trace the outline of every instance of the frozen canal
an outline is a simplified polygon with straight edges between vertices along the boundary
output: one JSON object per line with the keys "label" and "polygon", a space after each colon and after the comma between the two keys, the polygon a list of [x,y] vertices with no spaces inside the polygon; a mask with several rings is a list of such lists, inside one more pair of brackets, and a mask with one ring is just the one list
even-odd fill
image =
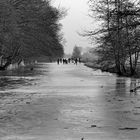
{"label": "frozen canal", "polygon": [[130,93],[130,88],[135,87],[135,84],[139,84],[137,79],[133,79],[120,77],[107,73],[103,73],[99,70],[93,70],[80,64],[76,66],[74,64],[64,65],[58,65],[54,63],[50,64],[45,63],[41,63],[36,65],[33,71],[28,68],[20,70],[15,72],[1,73],[0,82],[0,140],[140,140],[140,98],[139,91],[136,93]]}

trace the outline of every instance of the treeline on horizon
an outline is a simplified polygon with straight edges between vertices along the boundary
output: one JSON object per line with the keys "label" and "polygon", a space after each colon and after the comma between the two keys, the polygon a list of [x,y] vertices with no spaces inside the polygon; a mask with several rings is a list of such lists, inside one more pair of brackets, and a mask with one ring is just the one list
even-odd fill
{"label": "treeline on horizon", "polygon": [[35,58],[43,56],[43,57],[47,56],[49,58],[55,58],[63,56],[64,52],[63,47],[61,43],[63,40],[63,36],[61,32],[61,26],[62,26],[59,22],[59,20],[65,16],[65,11],[63,10],[57,9],[51,6],[51,1],[49,0],[0,0],[0,70],[5,70],[10,64],[14,63],[18,63],[22,60],[25,59],[27,60],[31,58]]}
{"label": "treeline on horizon", "polygon": [[98,59],[96,63],[97,64],[101,67],[101,69],[107,70],[111,67],[120,75],[129,75],[131,76],[137,74],[139,66],[138,65],[139,58],[140,54],[140,2],[135,0],[136,1],[124,0],[89,0],[90,13],[90,17],[94,19],[96,18],[101,24],[100,29],[96,30],[90,30],[85,32],[83,36],[88,36],[93,42],[96,38],[96,44],[97,42],[98,46],[96,49],[96,54],[98,55]]}

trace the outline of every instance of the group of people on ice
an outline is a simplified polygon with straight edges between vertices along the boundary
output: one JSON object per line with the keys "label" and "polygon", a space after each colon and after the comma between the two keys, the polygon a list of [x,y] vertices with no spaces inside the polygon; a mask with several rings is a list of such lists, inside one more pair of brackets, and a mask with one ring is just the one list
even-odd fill
{"label": "group of people on ice", "polygon": [[77,65],[78,63],[82,63],[81,62],[80,58],[58,58],[57,61],[58,66],[60,63],[63,64],[68,64],[72,63]]}

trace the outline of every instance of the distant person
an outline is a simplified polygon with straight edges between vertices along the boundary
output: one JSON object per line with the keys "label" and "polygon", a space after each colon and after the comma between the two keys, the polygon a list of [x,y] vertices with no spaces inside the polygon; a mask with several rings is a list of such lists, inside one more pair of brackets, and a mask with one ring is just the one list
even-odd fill
{"label": "distant person", "polygon": [[60,61],[58,58],[57,61],[58,66]]}
{"label": "distant person", "polygon": [[81,63],[81,59],[79,57],[79,63]]}
{"label": "distant person", "polygon": [[67,60],[65,59],[63,59],[63,64],[67,64]]}
{"label": "distant person", "polygon": [[62,60],[63,64],[65,63],[64,57]]}
{"label": "distant person", "polygon": [[60,58],[60,63],[62,63],[62,58]]}
{"label": "distant person", "polygon": [[68,63],[71,63],[71,58],[68,58]]}
{"label": "distant person", "polygon": [[68,64],[68,60],[66,58],[66,64]]}
{"label": "distant person", "polygon": [[76,57],[75,62],[76,66],[77,65],[78,59]]}

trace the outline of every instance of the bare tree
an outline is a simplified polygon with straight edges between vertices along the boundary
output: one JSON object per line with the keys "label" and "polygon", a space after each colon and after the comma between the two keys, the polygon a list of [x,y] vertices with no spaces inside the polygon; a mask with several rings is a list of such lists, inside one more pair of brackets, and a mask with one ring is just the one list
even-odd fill
{"label": "bare tree", "polygon": [[[87,31],[85,35],[91,37],[91,39],[95,36],[99,45],[97,49],[98,54],[100,57],[99,62],[103,63],[104,62],[108,65],[112,64],[110,65],[116,64],[113,66],[117,69],[116,70],[119,75],[126,74],[134,75],[136,73],[136,69],[139,53],[140,44],[139,43],[139,35],[140,15],[140,7],[135,4],[135,3],[128,0],[99,0],[95,4],[95,1],[91,0],[89,0],[92,15],[94,15],[96,11],[97,18],[102,21],[102,28],[97,31]],[[128,61],[129,58],[129,67],[127,62]],[[129,70],[127,69],[130,68]]]}

